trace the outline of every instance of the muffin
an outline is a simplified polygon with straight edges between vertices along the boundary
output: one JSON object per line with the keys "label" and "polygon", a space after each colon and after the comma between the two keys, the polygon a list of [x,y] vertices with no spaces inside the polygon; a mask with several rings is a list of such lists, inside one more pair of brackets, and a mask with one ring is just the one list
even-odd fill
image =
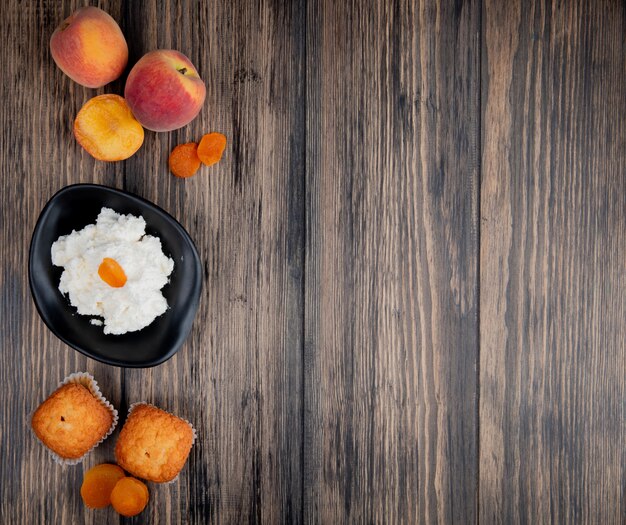
{"label": "muffin", "polygon": [[115,455],[118,465],[128,472],[137,477],[154,482],[167,482],[173,480],[184,466],[189,454],[195,438],[193,427],[186,421],[151,405],[140,403],[131,407],[128,418],[121,431],[115,449]]}
{"label": "muffin", "polygon": [[32,429],[37,437],[45,446],[62,459],[69,460],[75,460],[80,458],[99,443],[111,430],[116,421],[115,414],[84,385],[76,382],[70,382],[61,386],[54,392],[37,408],[32,417],[31,422]]}

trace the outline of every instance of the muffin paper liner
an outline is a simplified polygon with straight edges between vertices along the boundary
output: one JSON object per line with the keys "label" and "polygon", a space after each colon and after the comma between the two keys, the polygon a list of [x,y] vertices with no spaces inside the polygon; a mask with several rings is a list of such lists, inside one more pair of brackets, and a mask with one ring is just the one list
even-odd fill
{"label": "muffin paper liner", "polygon": [[[190,426],[192,430],[192,448],[197,438],[197,433],[192,423],[186,419],[176,415],[153,404],[145,401],[137,401],[139,402],[132,403],[129,407],[127,417],[128,418],[136,406],[145,405],[158,409],[186,422]],[[169,484],[173,484],[178,480],[180,472],[172,480],[165,482],[152,482],[154,483]]]}
{"label": "muffin paper liner", "polygon": [[[118,412],[110,402],[102,395],[97,382],[92,375],[86,372],[76,372],[69,375],[59,383],[57,389],[69,383],[76,383],[86,387],[95,398],[111,412],[113,419],[111,426],[102,438],[92,447],[80,457],[75,459],[68,459],[60,456],[50,449],[32,432],[36,440],[45,448],[56,463],[62,466],[75,465],[82,462],[85,458],[90,453],[112,434],[116,427],[118,422]],[[29,424],[36,409],[36,407],[28,416]]]}

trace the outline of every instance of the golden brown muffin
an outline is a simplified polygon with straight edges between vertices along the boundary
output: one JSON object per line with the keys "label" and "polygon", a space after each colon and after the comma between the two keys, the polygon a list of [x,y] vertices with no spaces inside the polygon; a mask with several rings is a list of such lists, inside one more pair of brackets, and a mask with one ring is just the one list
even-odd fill
{"label": "golden brown muffin", "polygon": [[193,429],[189,423],[162,410],[147,404],[139,404],[134,407],[122,429],[115,448],[115,454],[118,465],[135,476],[147,480],[157,482],[165,482],[170,481],[176,477],[185,464],[194,440]]}
{"label": "golden brown muffin", "polygon": [[45,445],[59,456],[66,459],[77,459],[84,455],[106,435],[113,422],[113,414],[98,400],[91,393],[85,386],[75,383],[69,383],[60,387],[47,398],[37,409],[32,417],[31,424],[36,435]]}

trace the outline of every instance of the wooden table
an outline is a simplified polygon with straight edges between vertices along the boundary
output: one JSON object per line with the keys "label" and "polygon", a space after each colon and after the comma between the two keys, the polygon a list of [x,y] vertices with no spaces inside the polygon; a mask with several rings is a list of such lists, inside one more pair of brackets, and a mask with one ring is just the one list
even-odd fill
{"label": "wooden table", "polygon": [[[200,437],[177,484],[150,485],[151,502],[135,523],[623,523],[625,518],[626,216],[626,4],[622,1],[334,1],[103,1],[99,4],[117,20],[128,40],[131,65],[148,50],[174,47],[189,56],[207,83],[204,111],[191,125],[172,133],[147,132],[142,150],[125,162],[98,163],[72,138],[72,120],[84,102],[98,93],[123,93],[124,78],[98,90],[84,89],[64,76],[50,58],[48,42],[53,29],[82,1],[7,1],[3,4],[1,172],[1,438],[0,523],[117,523],[114,510],[88,511],[78,492],[85,468],[112,459],[116,434],[79,466],[63,469],[55,465],[31,435],[26,415],[71,371],[89,370],[123,415],[130,403],[145,399],[193,421]],[[39,319],[28,290],[28,245],[39,211],[56,190],[76,182],[93,182],[124,189],[153,201],[179,219],[195,241],[204,265],[204,289],[193,331],[179,354],[158,368],[126,371],[89,360],[58,341]],[[230,141],[223,162],[186,181],[168,174],[167,157],[174,144],[197,139],[207,131],[223,131]]]}

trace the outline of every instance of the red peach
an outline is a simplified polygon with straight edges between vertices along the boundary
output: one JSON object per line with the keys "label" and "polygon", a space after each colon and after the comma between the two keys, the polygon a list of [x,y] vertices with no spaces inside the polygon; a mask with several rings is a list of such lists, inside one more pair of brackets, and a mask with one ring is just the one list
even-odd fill
{"label": "red peach", "polygon": [[118,78],[126,66],[128,59],[128,49],[126,41],[118,25],[113,18],[101,9],[94,7],[84,7],[77,10],[65,20],[61,24],[54,32],[50,41],[50,48],[53,59],[59,68],[73,80],[84,86],[94,88],[100,87]]}
{"label": "red peach", "polygon": [[155,131],[168,131],[180,128],[194,119],[202,108],[206,94],[206,88],[196,69],[186,56],[174,50],[157,50],[145,54],[133,67],[127,79],[124,96],[135,117],[145,128]]}

